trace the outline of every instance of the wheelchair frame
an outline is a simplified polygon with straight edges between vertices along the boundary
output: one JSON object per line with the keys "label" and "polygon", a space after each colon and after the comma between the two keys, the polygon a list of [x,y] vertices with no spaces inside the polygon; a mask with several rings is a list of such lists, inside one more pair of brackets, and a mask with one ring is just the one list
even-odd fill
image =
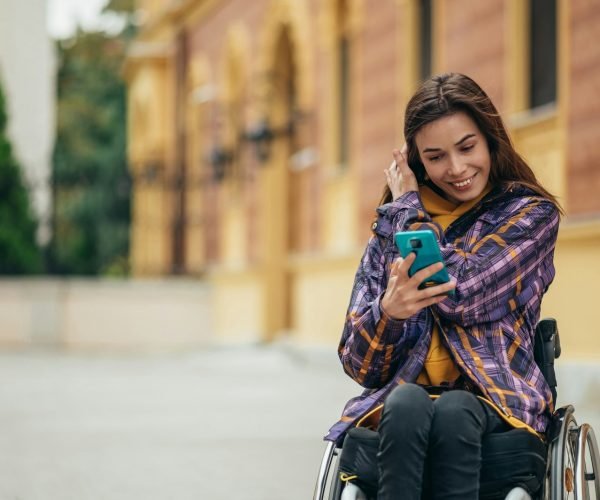
{"label": "wheelchair frame", "polygon": [[[554,412],[550,426],[547,432],[548,450],[545,479],[537,496],[537,500],[600,500],[600,455],[593,430],[589,424],[578,425],[574,415],[574,406],[568,405],[558,409]],[[548,318],[540,321],[536,327],[534,351],[535,360],[551,388],[554,401],[556,401],[556,379],[554,371],[554,360],[560,356],[561,350],[557,326],[554,319]],[[337,447],[335,442],[328,442],[321,462],[312,500],[340,500],[344,484],[338,477],[338,459],[342,449]],[[517,497],[526,500],[530,496],[525,494]],[[514,498],[510,492],[507,498]],[[334,464],[334,474],[330,473]]]}

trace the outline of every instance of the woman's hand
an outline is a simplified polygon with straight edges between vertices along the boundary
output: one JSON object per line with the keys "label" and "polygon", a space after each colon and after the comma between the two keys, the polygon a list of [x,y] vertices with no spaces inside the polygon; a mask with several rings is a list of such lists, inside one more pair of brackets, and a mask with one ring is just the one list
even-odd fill
{"label": "woman's hand", "polygon": [[418,191],[418,184],[414,174],[408,165],[407,160],[407,146],[405,143],[401,150],[395,149],[393,151],[394,160],[389,168],[385,170],[386,180],[392,194],[393,199],[395,200],[403,194],[410,191]]}
{"label": "woman's hand", "polygon": [[439,303],[445,299],[447,292],[455,288],[456,283],[452,281],[423,289],[418,288],[422,282],[443,268],[443,264],[439,262],[420,270],[411,277],[407,276],[409,269],[416,257],[412,252],[406,259],[399,258],[393,263],[387,288],[380,305],[385,314],[395,319],[406,319],[428,306]]}

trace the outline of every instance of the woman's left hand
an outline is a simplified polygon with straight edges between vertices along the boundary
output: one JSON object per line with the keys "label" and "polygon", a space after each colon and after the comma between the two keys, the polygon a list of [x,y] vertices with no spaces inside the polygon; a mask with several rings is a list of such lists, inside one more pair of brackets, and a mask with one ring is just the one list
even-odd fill
{"label": "woman's left hand", "polygon": [[393,152],[394,160],[389,168],[385,170],[386,180],[392,194],[393,200],[395,200],[406,192],[413,191],[418,191],[418,184],[414,174],[408,165],[407,160],[408,153],[406,144],[404,144],[401,150],[395,149]]}
{"label": "woman's left hand", "polygon": [[410,268],[416,257],[416,253],[412,252],[405,259],[397,258],[392,265],[387,287],[379,306],[385,314],[395,319],[406,319],[415,314],[424,308],[438,303],[446,299],[448,292],[456,287],[456,282],[452,281],[427,288],[421,289],[420,285],[425,281],[443,268],[443,263],[437,262],[420,270],[410,277],[408,273]]}

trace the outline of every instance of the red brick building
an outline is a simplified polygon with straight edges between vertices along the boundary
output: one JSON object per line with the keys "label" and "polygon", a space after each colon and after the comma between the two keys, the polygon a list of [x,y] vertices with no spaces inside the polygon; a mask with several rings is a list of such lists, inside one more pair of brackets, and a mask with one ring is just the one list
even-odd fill
{"label": "red brick building", "polygon": [[589,0],[376,0],[138,0],[145,21],[130,52],[126,72],[129,84],[130,158],[135,181],[131,260],[136,275],[192,274],[213,281],[214,311],[218,333],[231,340],[277,337],[287,331],[300,340],[334,342],[339,335],[356,265],[370,232],[370,223],[385,181],[382,171],[390,163],[392,148],[402,145],[403,107],[421,79],[429,74],[448,71],[468,73],[488,92],[504,116],[516,144],[546,186],[559,196],[566,210],[556,257],[558,276],[545,302],[545,312],[558,318],[572,353],[599,355],[600,343],[593,334],[593,284],[600,281],[600,151],[595,145],[600,137],[600,4]]}

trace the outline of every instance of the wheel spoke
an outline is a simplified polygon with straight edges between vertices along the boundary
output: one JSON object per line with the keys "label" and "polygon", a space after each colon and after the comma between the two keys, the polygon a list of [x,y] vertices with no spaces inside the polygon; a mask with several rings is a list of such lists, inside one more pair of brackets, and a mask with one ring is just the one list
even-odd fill
{"label": "wheel spoke", "polygon": [[567,424],[567,433],[564,445],[565,444],[563,470],[563,497],[567,500],[575,499],[575,469],[577,434],[577,428],[574,421],[570,420]]}

